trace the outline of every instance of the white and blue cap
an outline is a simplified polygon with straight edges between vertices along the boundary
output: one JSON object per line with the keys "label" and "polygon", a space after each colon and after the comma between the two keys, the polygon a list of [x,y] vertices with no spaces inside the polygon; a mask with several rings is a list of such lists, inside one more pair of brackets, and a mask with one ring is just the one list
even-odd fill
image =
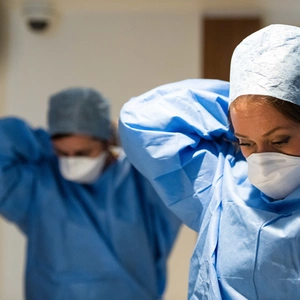
{"label": "white and blue cap", "polygon": [[273,24],[255,32],[246,38],[238,45],[233,53],[231,61],[230,78],[230,100],[231,102],[240,96],[249,94],[271,96],[300,105],[300,28],[294,26],[278,24]]}
{"label": "white and blue cap", "polygon": [[63,90],[50,96],[48,114],[48,126],[49,134],[52,136],[64,134],[79,134],[86,135],[103,140],[109,140],[111,136],[110,104],[100,93],[93,89],[89,88],[81,88],[77,87]]}

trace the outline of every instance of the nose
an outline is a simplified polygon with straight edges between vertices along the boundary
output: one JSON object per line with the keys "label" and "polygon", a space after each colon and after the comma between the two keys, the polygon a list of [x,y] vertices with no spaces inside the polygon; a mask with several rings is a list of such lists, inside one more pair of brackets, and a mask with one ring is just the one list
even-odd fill
{"label": "nose", "polygon": [[274,152],[274,151],[273,147],[266,143],[260,143],[262,144],[257,144],[256,150],[255,153],[273,152]]}

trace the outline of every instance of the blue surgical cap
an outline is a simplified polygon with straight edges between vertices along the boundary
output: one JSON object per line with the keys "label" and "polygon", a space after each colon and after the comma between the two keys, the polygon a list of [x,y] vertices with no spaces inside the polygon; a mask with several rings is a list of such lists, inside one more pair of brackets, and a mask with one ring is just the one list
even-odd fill
{"label": "blue surgical cap", "polygon": [[243,40],[236,48],[233,54],[231,62],[230,79],[230,101],[235,100],[238,96],[250,94],[259,95],[271,96],[300,105],[300,28],[295,26],[276,24],[272,24],[252,34]]}
{"label": "blue surgical cap", "polygon": [[82,134],[97,138],[102,140],[106,140],[110,139],[111,133],[110,106],[108,100],[103,97],[99,92],[89,88],[68,88],[50,96],[48,115],[48,127],[50,135],[52,136],[64,134]]}

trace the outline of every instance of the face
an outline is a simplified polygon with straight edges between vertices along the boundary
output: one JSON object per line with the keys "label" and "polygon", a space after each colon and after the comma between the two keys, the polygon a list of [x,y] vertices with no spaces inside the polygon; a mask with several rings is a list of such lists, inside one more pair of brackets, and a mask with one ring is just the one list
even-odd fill
{"label": "face", "polygon": [[92,138],[88,136],[80,135],[70,135],[52,139],[53,146],[57,155],[60,156],[76,156],[95,157],[99,155],[106,150],[105,144],[98,140]]}
{"label": "face", "polygon": [[243,154],[246,157],[254,153],[271,152],[278,152],[294,156],[300,156],[300,123],[296,123],[288,119],[272,106],[265,100],[259,99],[259,95],[254,99],[248,99],[245,97],[240,97],[231,104],[230,109],[230,115],[235,135],[238,138],[240,147]]}

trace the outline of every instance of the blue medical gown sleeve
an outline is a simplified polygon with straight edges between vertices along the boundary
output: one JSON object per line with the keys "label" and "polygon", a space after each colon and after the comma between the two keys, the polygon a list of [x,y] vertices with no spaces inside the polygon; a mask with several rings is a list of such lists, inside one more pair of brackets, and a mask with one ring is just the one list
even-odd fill
{"label": "blue medical gown sleeve", "polygon": [[38,176],[38,167],[45,157],[53,155],[49,137],[47,133],[41,129],[33,130],[23,120],[8,117],[0,119],[0,212],[4,217],[18,225],[22,231],[26,233],[26,229],[29,211],[31,203],[34,199],[34,185]]}
{"label": "blue medical gown sleeve", "polygon": [[148,178],[168,207],[176,214],[191,228],[198,231],[203,214],[209,203],[211,187],[221,174],[218,170],[218,154],[228,150],[229,141],[236,141],[227,122],[229,83],[220,80],[198,79],[190,79],[161,86],[132,99],[125,104],[121,110],[119,128],[122,145],[129,159],[142,174]]}

